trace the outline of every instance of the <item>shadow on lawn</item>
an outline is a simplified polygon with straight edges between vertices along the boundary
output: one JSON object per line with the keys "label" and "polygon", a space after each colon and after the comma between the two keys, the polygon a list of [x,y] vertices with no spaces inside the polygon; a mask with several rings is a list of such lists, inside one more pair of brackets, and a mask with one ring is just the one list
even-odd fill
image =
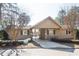
{"label": "shadow on lawn", "polygon": [[[10,56],[15,53],[15,56],[20,56],[22,52],[23,54],[25,51],[21,49],[25,49],[27,48],[23,48],[21,45],[20,48],[18,48],[15,46],[4,46],[6,47],[1,47],[0,50],[0,54],[1,56],[5,56],[5,54],[8,56]],[[40,46],[36,44],[36,43],[32,41],[28,43],[30,43],[34,44],[34,45],[39,47]],[[8,53],[5,52],[9,51],[8,52]]]}
{"label": "shadow on lawn", "polygon": [[60,51],[71,52],[73,53],[75,49],[76,48],[53,48],[50,50],[56,50]]}
{"label": "shadow on lawn", "polygon": [[20,53],[25,52],[21,49],[17,49],[16,47],[8,47],[10,48],[4,47],[6,48],[0,48],[0,55],[3,56],[10,56],[15,53],[15,56],[20,56]]}

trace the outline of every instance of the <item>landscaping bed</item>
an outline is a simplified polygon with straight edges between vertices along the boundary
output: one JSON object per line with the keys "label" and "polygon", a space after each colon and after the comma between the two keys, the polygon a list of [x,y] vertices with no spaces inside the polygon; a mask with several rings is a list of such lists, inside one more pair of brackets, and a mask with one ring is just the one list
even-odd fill
{"label": "landscaping bed", "polygon": [[15,41],[11,42],[13,41],[9,42],[4,42],[0,41],[0,46],[4,47],[5,46],[15,46],[22,45],[23,44],[22,40],[21,42]]}

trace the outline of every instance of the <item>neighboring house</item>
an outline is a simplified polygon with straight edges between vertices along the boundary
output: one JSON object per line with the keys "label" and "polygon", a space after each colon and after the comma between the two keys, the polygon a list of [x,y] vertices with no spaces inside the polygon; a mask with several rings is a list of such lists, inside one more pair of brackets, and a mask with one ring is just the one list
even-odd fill
{"label": "neighboring house", "polygon": [[[42,21],[32,27],[34,29],[38,29],[38,32],[39,38],[44,39],[48,39],[49,37],[49,39],[54,37],[55,38],[62,39],[67,38],[71,39],[69,38],[72,38],[71,33],[67,31],[67,30],[66,26],[62,25],[64,26],[60,26],[55,20],[53,20],[50,16],[46,18]],[[35,30],[35,32],[36,32],[36,31]]]}

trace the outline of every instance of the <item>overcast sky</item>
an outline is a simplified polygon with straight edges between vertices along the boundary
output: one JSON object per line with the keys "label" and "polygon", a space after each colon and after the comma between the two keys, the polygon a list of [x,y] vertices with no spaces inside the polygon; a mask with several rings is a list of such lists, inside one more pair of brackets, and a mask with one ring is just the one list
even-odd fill
{"label": "overcast sky", "polygon": [[[25,10],[25,13],[27,11],[27,13],[29,13],[30,17],[31,17],[31,22],[30,22],[30,25],[33,25],[41,21],[41,20],[45,19],[46,17],[51,16],[54,19],[57,16],[58,12],[61,8],[63,8],[64,6],[68,6],[68,5],[74,5],[74,4],[72,4],[72,3],[76,3],[79,4],[79,0],[0,0],[1,3],[18,3],[19,7],[21,7],[21,9]],[[66,3],[69,3],[69,4],[66,4]],[[70,4],[71,3],[71,4]]]}
{"label": "overcast sky", "polygon": [[61,8],[64,8],[64,6],[70,6],[68,5],[72,6],[70,5],[76,5],[74,4],[70,3],[72,4],[66,3],[18,3],[19,6],[26,12],[27,10],[27,12],[30,16],[31,17],[31,21],[30,21],[29,25],[33,25],[39,22],[45,18],[49,16],[51,16],[54,20],[56,16],[57,16],[58,12]]}

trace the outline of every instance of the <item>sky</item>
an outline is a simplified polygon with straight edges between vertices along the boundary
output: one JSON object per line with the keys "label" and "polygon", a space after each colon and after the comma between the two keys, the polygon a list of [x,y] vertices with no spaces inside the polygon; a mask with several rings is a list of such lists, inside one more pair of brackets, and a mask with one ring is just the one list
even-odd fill
{"label": "sky", "polygon": [[33,25],[41,21],[47,17],[50,16],[53,18],[55,18],[57,16],[58,12],[61,7],[60,8],[61,4],[58,4],[54,3],[56,4],[48,3],[38,3],[32,4],[34,3],[30,4],[21,4],[23,3],[19,4],[19,6],[23,8],[24,10],[25,11],[30,15],[31,19],[30,23],[29,24],[29,25]]}
{"label": "sky", "polygon": [[46,18],[46,17],[51,16],[54,20],[56,16],[57,18],[58,12],[58,11],[62,9],[63,8],[65,7],[63,6],[67,6],[76,5],[72,3],[18,3],[19,7],[23,9],[23,11],[24,11],[29,14],[29,15],[31,19],[30,23],[28,24],[30,25],[34,25],[39,22]]}

